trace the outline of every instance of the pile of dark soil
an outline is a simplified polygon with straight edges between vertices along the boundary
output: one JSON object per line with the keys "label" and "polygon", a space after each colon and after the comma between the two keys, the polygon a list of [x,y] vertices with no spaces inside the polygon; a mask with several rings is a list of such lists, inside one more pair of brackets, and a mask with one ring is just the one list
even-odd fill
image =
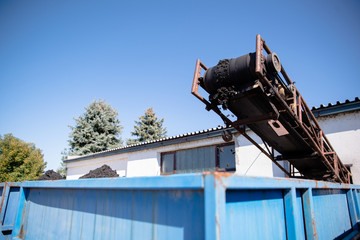
{"label": "pile of dark soil", "polygon": [[47,171],[42,175],[37,179],[39,180],[57,180],[64,179],[60,174],[52,170],[49,170]]}
{"label": "pile of dark soil", "polygon": [[90,170],[90,172],[86,174],[81,177],[80,178],[80,179],[91,178],[102,178],[115,177],[119,177],[119,176],[116,172],[116,171],[111,169],[108,165],[103,165],[103,166],[94,170]]}

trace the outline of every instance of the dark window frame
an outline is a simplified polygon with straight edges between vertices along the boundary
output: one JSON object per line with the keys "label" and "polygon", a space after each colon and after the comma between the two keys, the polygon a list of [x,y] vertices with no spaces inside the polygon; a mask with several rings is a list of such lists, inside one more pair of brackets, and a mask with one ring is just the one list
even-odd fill
{"label": "dark window frame", "polygon": [[[228,143],[218,144],[212,145],[208,145],[190,148],[175,150],[176,151],[162,152],[160,154],[160,175],[168,175],[175,174],[177,173],[176,168],[176,153],[177,151],[186,150],[190,150],[199,148],[204,147],[209,147],[213,146],[215,149],[215,171],[218,172],[227,172],[236,171],[236,157],[234,152],[235,164],[235,168],[228,169],[220,168],[220,158],[219,149],[220,147],[231,146],[233,145],[235,150],[235,142],[230,142]],[[174,158],[173,168],[173,172],[169,173],[164,173],[163,170],[163,156],[169,154],[173,154]]]}
{"label": "dark window frame", "polygon": [[[177,173],[175,172],[176,164],[176,151],[171,151],[169,152],[165,152],[161,153],[160,160],[160,171],[161,175],[169,175]],[[173,168],[173,172],[171,173],[164,173],[163,170],[163,155],[167,155],[168,154],[173,154],[174,158]]]}

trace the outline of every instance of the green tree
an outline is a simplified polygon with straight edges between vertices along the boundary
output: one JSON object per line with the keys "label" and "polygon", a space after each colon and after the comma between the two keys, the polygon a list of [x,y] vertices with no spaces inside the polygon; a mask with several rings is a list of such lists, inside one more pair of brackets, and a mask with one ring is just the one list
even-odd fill
{"label": "green tree", "polygon": [[11,134],[6,134],[3,136],[0,135],[0,182],[13,181],[18,181],[35,180],[41,175],[42,175],[46,166],[46,162],[44,162],[43,155],[40,149],[37,149],[33,143],[27,143],[15,137]]}
{"label": "green tree", "polygon": [[95,101],[85,108],[85,111],[82,115],[75,119],[76,124],[74,127],[70,126],[71,130],[69,144],[70,146],[69,151],[69,155],[79,155],[79,156],[97,152],[122,146],[122,142],[120,135],[122,131],[122,127],[118,118],[118,112],[103,100]]}
{"label": "green tree", "polygon": [[58,169],[55,171],[58,173],[64,178],[66,178],[66,174],[67,170],[65,162],[62,160],[60,164],[60,168],[59,166]]}
{"label": "green tree", "polygon": [[128,139],[127,141],[127,145],[128,145],[145,142],[147,141],[156,140],[161,138],[166,137],[167,131],[165,127],[163,127],[164,118],[160,119],[160,120],[156,117],[152,107],[145,111],[145,115],[139,117],[139,121],[135,121],[134,131],[130,133],[132,136],[136,136],[136,139]]}
{"label": "green tree", "polygon": [[66,176],[67,170],[66,165],[64,161],[66,160],[68,155],[69,155],[68,149],[65,148],[61,154],[62,154],[61,161],[60,165],[56,171],[58,173],[63,177],[66,178]]}

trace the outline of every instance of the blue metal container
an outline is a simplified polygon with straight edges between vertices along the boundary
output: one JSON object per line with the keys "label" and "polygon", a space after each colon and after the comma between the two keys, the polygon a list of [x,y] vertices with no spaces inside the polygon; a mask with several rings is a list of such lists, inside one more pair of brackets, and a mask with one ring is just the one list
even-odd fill
{"label": "blue metal container", "polygon": [[12,233],[14,227],[18,212],[20,204],[20,183],[14,183],[8,182],[6,183],[0,183],[0,228],[1,232],[0,235],[0,239],[11,239]]}
{"label": "blue metal container", "polygon": [[315,181],[278,178],[241,177],[225,173],[205,173],[203,174],[187,174],[153,177],[46,181],[0,184],[0,201],[1,205],[0,220],[0,239],[139,239],[143,240],[152,239],[204,239],[208,240],[221,239],[324,239],[349,238],[358,233],[358,223],[360,219],[360,208],[359,202],[360,186]]}

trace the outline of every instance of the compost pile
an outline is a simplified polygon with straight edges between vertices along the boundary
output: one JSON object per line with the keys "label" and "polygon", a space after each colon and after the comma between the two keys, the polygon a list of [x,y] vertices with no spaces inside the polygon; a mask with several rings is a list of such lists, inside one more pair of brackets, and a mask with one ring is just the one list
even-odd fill
{"label": "compost pile", "polygon": [[80,178],[80,179],[91,178],[102,178],[115,177],[119,177],[115,170],[111,169],[108,165],[103,165],[103,166],[94,170],[90,170],[90,172],[86,174],[81,177]]}
{"label": "compost pile", "polygon": [[57,180],[64,179],[60,174],[52,170],[49,170],[47,171],[42,175],[37,179],[39,180]]}

